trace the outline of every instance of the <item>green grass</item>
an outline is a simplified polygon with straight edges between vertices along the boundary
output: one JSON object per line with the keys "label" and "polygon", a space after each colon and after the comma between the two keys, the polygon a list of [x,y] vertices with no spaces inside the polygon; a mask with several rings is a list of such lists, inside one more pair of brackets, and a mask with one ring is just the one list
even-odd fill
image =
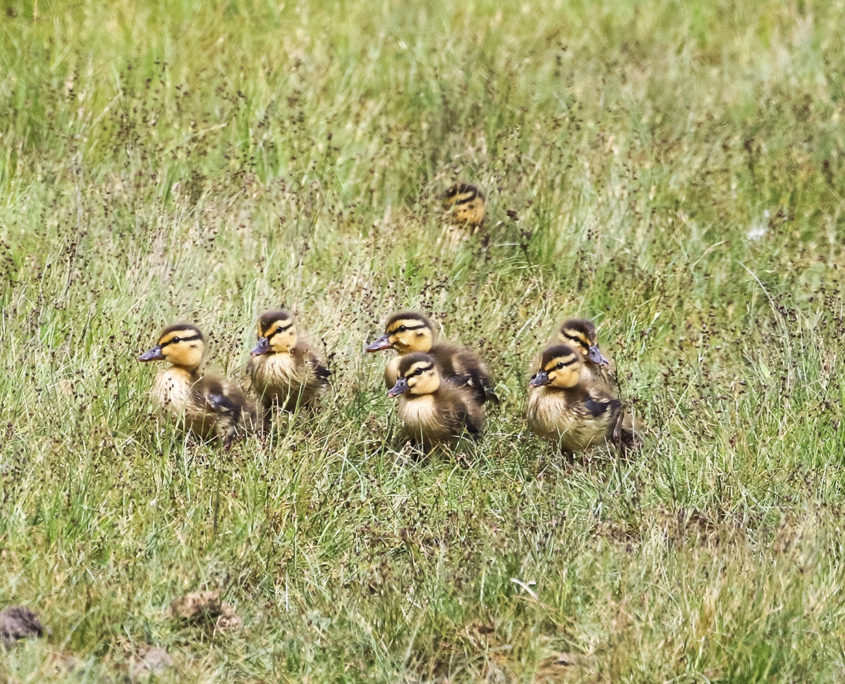
{"label": "green grass", "polygon": [[[845,295],[845,63],[843,2],[486,2],[128,2],[10,2],[0,24],[0,601],[36,608],[53,633],[2,655],[0,679],[120,680],[145,644],[165,647],[174,660],[163,681],[509,681],[829,681],[845,679],[845,550],[842,533],[845,455]],[[189,318],[209,333],[212,367],[236,377],[243,372],[258,313],[282,305],[293,309],[334,369],[333,389],[316,415],[280,419],[265,442],[249,437],[226,454],[214,446],[189,445],[170,424],[156,422],[147,399],[154,370],[134,361],[166,323]],[[386,357],[361,353],[389,313],[400,308],[424,309],[443,325],[446,336],[480,349],[494,373],[501,401],[482,444],[419,462],[396,451],[388,433],[395,420],[380,377]],[[528,365],[558,321],[575,313],[598,321],[603,349],[618,362],[624,393],[649,428],[643,451],[628,463],[600,450],[569,466],[528,432],[524,417]],[[490,221],[484,234],[450,249],[441,245],[442,219],[436,195],[457,178],[479,184],[488,193]],[[217,588],[243,619],[243,628],[218,635],[173,623],[165,609],[181,593]]]}

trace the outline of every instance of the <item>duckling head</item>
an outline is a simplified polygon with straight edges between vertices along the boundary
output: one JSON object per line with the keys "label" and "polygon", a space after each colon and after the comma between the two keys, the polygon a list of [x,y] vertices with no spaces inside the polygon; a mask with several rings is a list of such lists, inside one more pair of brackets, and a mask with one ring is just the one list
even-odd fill
{"label": "duckling head", "polygon": [[192,372],[198,368],[202,361],[205,351],[205,341],[203,335],[198,327],[189,323],[176,323],[165,328],[161,333],[155,346],[138,357],[139,361],[145,362],[157,360],[165,360],[175,366],[180,367]]}
{"label": "duckling head", "polygon": [[390,317],[385,326],[385,333],[367,346],[366,351],[373,352],[393,348],[403,355],[415,352],[428,352],[432,347],[434,336],[432,324],[424,315],[414,312],[400,312]]}
{"label": "duckling head", "polygon": [[565,389],[574,387],[579,383],[582,364],[582,355],[567,345],[554,345],[545,349],[542,355],[540,369],[529,383],[529,387],[538,387],[547,385],[558,388]]}
{"label": "duckling head", "polygon": [[257,335],[258,341],[256,345],[251,351],[252,356],[276,353],[289,353],[297,344],[297,335],[295,323],[292,315],[286,311],[269,311],[260,316],[257,323]]}
{"label": "duckling head", "polygon": [[392,398],[402,394],[421,395],[432,394],[439,389],[441,382],[439,371],[434,358],[427,354],[417,352],[403,357],[398,369],[399,377],[396,383],[388,392],[388,396]]}
{"label": "duckling head", "polygon": [[610,363],[601,353],[598,345],[595,325],[591,321],[584,319],[570,319],[563,322],[558,332],[558,338],[561,343],[572,346],[586,359],[599,366],[606,366]]}
{"label": "duckling head", "polygon": [[479,226],[484,221],[485,213],[485,195],[476,187],[466,183],[457,183],[449,188],[442,197],[444,206],[450,213],[454,220],[475,226]]}

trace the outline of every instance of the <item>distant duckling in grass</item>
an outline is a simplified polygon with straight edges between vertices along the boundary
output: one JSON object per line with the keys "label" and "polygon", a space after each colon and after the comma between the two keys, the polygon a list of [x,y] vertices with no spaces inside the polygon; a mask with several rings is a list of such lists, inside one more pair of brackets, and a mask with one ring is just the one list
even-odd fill
{"label": "distant duckling in grass", "polygon": [[472,185],[461,182],[453,185],[445,192],[442,199],[452,221],[457,224],[463,224],[473,227],[481,226],[485,219],[486,207],[486,201],[485,196],[480,189]]}
{"label": "distant duckling in grass", "polygon": [[189,323],[179,323],[166,327],[160,334],[155,346],[137,358],[142,362],[164,360],[172,364],[157,372],[151,393],[153,403],[159,411],[173,415],[189,431],[204,439],[218,437],[227,449],[235,437],[258,424],[257,407],[235,384],[222,378],[200,375],[199,367],[204,357],[206,348],[204,337],[199,328]]}
{"label": "distant duckling in grass", "polygon": [[616,394],[601,383],[594,380],[584,366],[582,355],[569,345],[551,345],[543,351],[539,370],[529,383],[530,391],[527,416],[530,428],[538,435],[559,445],[562,451],[570,454],[609,442],[619,447],[623,453],[638,446],[639,440],[638,428]]}
{"label": "distant duckling in grass", "polygon": [[0,646],[10,647],[19,640],[44,636],[46,630],[40,621],[37,614],[27,607],[19,605],[13,605],[0,610]]}
{"label": "distant duckling in grass", "polygon": [[440,371],[433,356],[422,353],[413,353],[402,357],[399,364],[397,381],[388,392],[389,397],[399,397],[398,412],[407,438],[427,449],[439,444],[452,444],[465,435],[480,437],[484,427],[484,408],[467,388],[456,386],[441,377]]}
{"label": "distant duckling in grass", "polygon": [[473,394],[479,404],[489,401],[498,402],[487,367],[477,354],[467,348],[445,343],[434,343],[434,331],[431,321],[421,313],[407,311],[394,314],[389,318],[385,326],[385,333],[367,346],[366,352],[374,352],[393,348],[400,354],[387,364],[384,375],[385,385],[388,389],[394,386],[399,376],[398,367],[404,356],[416,352],[428,353],[434,358],[443,377],[456,386],[466,386]]}
{"label": "distant duckling in grass", "polygon": [[258,341],[251,354],[248,370],[255,392],[266,408],[276,405],[291,412],[300,406],[312,406],[328,385],[329,371],[314,351],[299,337],[294,317],[285,310],[265,312],[258,318],[257,329]]}

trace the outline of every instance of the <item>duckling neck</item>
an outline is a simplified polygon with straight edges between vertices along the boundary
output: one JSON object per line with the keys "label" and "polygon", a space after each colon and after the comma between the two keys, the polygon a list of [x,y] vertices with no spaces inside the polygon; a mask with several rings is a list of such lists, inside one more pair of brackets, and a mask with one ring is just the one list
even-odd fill
{"label": "duckling neck", "polygon": [[430,353],[433,344],[429,341],[418,341],[414,343],[406,345],[396,345],[395,348],[400,355],[405,355],[418,352],[425,353]]}
{"label": "duckling neck", "polygon": [[574,398],[580,396],[582,392],[577,385],[570,387],[563,387],[551,385],[547,385],[542,388],[546,394],[551,394],[567,398]]}
{"label": "duckling neck", "polygon": [[293,350],[292,348],[284,351],[272,351],[259,358],[264,360],[269,363],[274,364],[286,364],[290,363],[294,356]]}
{"label": "duckling neck", "polygon": [[261,380],[270,382],[287,380],[294,375],[297,369],[297,365],[293,356],[290,352],[272,352],[259,357],[255,367],[257,373]]}

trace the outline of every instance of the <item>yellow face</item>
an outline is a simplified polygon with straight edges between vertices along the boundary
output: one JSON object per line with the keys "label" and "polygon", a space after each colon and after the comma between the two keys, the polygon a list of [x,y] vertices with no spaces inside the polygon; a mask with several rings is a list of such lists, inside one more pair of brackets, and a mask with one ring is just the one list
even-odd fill
{"label": "yellow face", "polygon": [[391,324],[386,332],[391,345],[398,350],[401,355],[414,352],[427,352],[431,349],[433,341],[433,334],[431,328],[423,322],[415,319],[400,319]]}
{"label": "yellow face", "polygon": [[590,339],[584,330],[572,327],[568,327],[564,324],[559,333],[559,338],[562,343],[571,344],[576,351],[580,352],[583,357],[587,357],[588,349],[596,343],[595,339]]}
{"label": "yellow face", "polygon": [[258,343],[252,352],[253,356],[268,353],[289,353],[296,346],[297,340],[296,328],[293,318],[288,316],[277,318],[268,322],[262,317],[258,323],[257,330]]}
{"label": "yellow face", "polygon": [[578,384],[580,377],[581,362],[575,352],[563,357],[557,357],[544,367],[550,381],[551,386],[563,388],[570,388],[574,387]]}
{"label": "yellow face", "polygon": [[441,382],[439,372],[433,358],[424,354],[415,354],[410,358],[411,362],[401,364],[399,370],[400,376],[393,388],[388,392],[388,396],[393,397],[406,393],[413,395],[421,395],[432,394],[439,389]]}
{"label": "yellow face", "polygon": [[601,366],[606,366],[610,363],[602,354],[598,345],[596,329],[592,322],[582,319],[572,319],[564,322],[558,332],[558,338],[561,343],[570,346],[579,353],[584,361]]}
{"label": "yellow face", "polygon": [[138,357],[140,361],[165,360],[175,366],[193,371],[201,364],[205,351],[205,345],[203,337],[198,328],[189,324],[179,324],[168,327],[164,330],[153,348]]}
{"label": "yellow face", "polygon": [[574,388],[579,382],[582,365],[581,356],[569,346],[559,345],[548,349],[544,353],[540,371],[535,375],[529,383],[531,387],[549,386],[562,389]]}
{"label": "yellow face", "polygon": [[457,221],[468,223],[474,225],[478,225],[482,223],[485,215],[485,208],[484,203],[478,198],[476,198],[465,204],[457,206],[453,209],[453,215]]}
{"label": "yellow face", "polygon": [[395,349],[402,355],[418,352],[429,352],[433,344],[433,332],[429,323],[421,316],[410,316],[406,317],[396,317],[390,320],[386,327],[385,334],[374,341],[367,347],[367,352],[372,352],[391,348]]}
{"label": "yellow face", "polygon": [[484,196],[476,187],[466,184],[457,184],[449,189],[444,198],[444,203],[453,220],[462,223],[467,223],[478,226],[483,222],[485,215],[485,201]]}

